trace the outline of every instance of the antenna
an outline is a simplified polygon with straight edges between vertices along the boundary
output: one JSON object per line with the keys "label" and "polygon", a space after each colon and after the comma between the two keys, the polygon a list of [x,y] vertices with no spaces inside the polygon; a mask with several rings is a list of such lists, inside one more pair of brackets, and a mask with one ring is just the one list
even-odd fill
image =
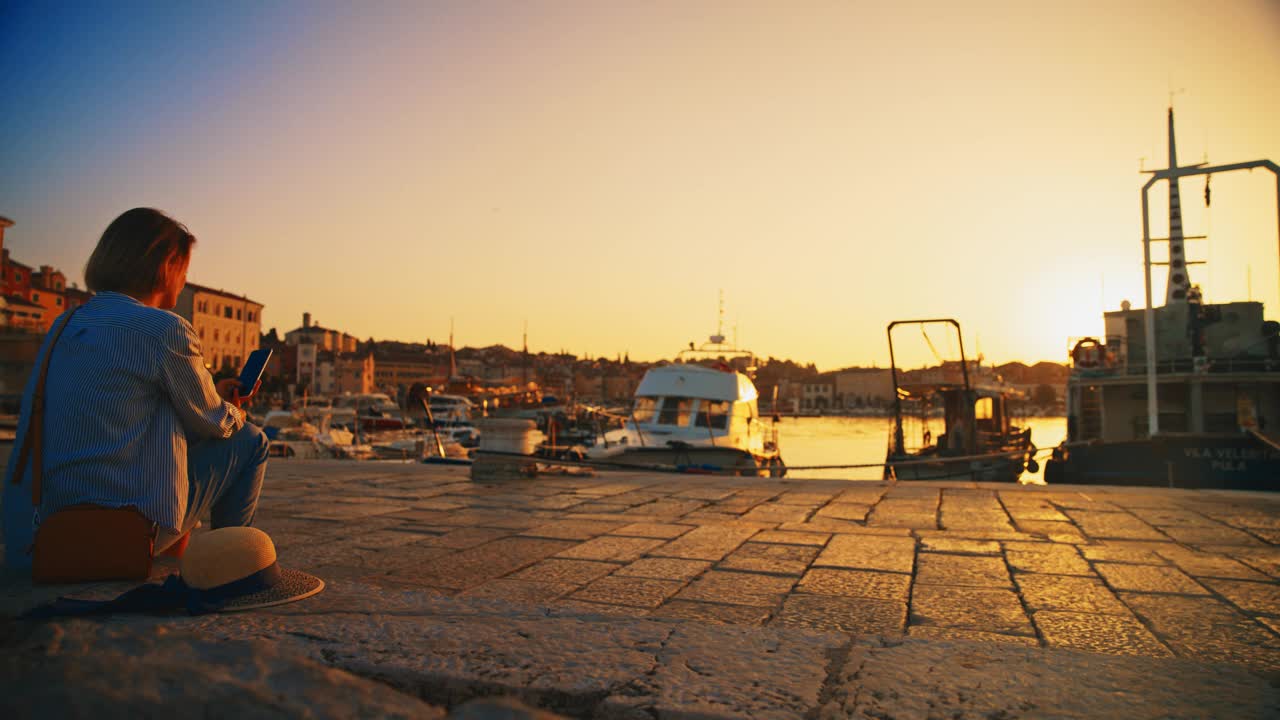
{"label": "antenna", "polygon": [[718,313],[717,336],[723,336],[722,330],[724,317],[724,293],[723,289],[720,289],[719,294],[719,308]]}
{"label": "antenna", "polygon": [[719,304],[717,328],[716,334],[709,338],[711,344],[718,345],[723,345],[725,339],[723,335],[724,307],[724,292],[722,288],[719,292]]}

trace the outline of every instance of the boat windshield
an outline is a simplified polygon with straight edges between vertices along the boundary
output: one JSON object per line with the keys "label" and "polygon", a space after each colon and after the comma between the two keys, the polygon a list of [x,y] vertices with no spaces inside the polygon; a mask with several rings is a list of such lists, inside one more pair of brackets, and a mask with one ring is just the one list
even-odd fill
{"label": "boat windshield", "polygon": [[709,427],[715,429],[727,429],[731,402],[726,401],[716,401],[704,399],[700,401],[698,410],[695,420],[695,425],[699,427]]}
{"label": "boat windshield", "polygon": [[636,398],[633,414],[635,422],[640,423],[648,423],[653,422],[656,416],[657,402],[657,398],[640,396]]}
{"label": "boat windshield", "polygon": [[658,424],[688,427],[694,399],[688,397],[670,396],[663,399],[657,422]]}

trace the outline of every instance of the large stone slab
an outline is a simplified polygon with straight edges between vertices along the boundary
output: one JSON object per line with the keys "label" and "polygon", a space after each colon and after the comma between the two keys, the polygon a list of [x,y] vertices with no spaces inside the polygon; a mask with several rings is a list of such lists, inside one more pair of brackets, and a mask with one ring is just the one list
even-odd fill
{"label": "large stone slab", "polygon": [[0,655],[0,705],[7,720],[58,718],[129,719],[150,717],[265,718],[444,718],[445,710],[383,685],[316,662],[290,646],[256,640],[216,641],[158,626],[135,627],[77,621],[0,629],[5,638]]}
{"label": "large stone slab", "polygon": [[1065,650],[1045,650],[1013,644],[910,639],[856,646],[832,682],[833,694],[816,715],[823,720],[905,718],[1055,718],[1066,719],[1125,718],[1131,720],[1222,717],[1271,718],[1280,704],[1280,691],[1263,678],[1236,667],[1147,658],[1116,657]]}
{"label": "large stone slab", "polygon": [[1249,665],[1274,671],[1280,670],[1280,638],[1266,627],[1215,598],[1206,597],[1121,593],[1120,597],[1177,655],[1204,661],[1217,661]]}
{"label": "large stone slab", "polygon": [[716,525],[699,527],[649,552],[651,556],[671,557],[696,560],[719,561],[750,538],[757,530],[750,528],[723,526]]}
{"label": "large stone slab", "polygon": [[828,654],[847,642],[843,636],[790,629],[784,632],[748,627],[680,624],[656,654],[655,672],[637,679],[605,699],[595,716],[605,718],[756,718],[786,720],[802,716],[817,705],[827,673]]}
{"label": "large stone slab", "polygon": [[830,654],[847,641],[843,636],[809,631],[652,620],[595,614],[583,610],[546,612],[538,608],[478,598],[418,597],[353,586],[343,589],[345,595],[365,593],[370,606],[388,611],[356,614],[313,606],[307,614],[263,612],[221,616],[197,622],[206,636],[218,639],[260,638],[286,643],[339,668],[382,681],[404,691],[451,706],[473,697],[503,693],[568,715],[624,718],[651,711],[662,717],[796,717],[817,706]]}
{"label": "large stone slab", "polygon": [[994,557],[929,553],[922,552],[917,555],[916,583],[923,585],[976,586],[983,587],[1011,587],[1009,572],[1002,558]]}
{"label": "large stone slab", "polygon": [[814,562],[814,566],[840,567],[854,569],[875,570],[911,573],[914,565],[915,549],[915,539],[908,537],[876,536],[871,535],[836,535],[828,543],[826,547]]}
{"label": "large stone slab", "polygon": [[911,602],[911,623],[1006,634],[1034,636],[1034,631],[1016,594],[1008,590],[993,588],[959,587],[917,585],[914,589]]}

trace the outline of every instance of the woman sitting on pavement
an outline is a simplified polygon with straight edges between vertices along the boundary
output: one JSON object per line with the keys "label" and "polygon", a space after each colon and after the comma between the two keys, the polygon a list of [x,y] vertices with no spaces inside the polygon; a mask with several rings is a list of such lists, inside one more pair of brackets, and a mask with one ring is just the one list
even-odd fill
{"label": "woman sitting on pavement", "polygon": [[[214,383],[202,357],[200,340],[189,322],[171,312],[184,285],[195,237],[182,225],[155,209],[137,208],[124,213],[108,225],[85,267],[85,284],[97,294],[73,312],[50,358],[45,390],[42,497],[39,508],[32,508],[30,463],[15,469],[18,452],[12,452],[6,474],[3,511],[6,563],[10,568],[30,566],[29,548],[39,519],[76,504],[136,508],[160,528],[154,551],[180,555],[188,534],[207,513],[214,528],[252,525],[265,471],[269,443],[260,428],[246,422],[242,406],[258,389],[242,396],[235,378]],[[30,421],[35,371],[22,399],[22,417],[14,447],[21,447]],[[49,350],[51,332],[43,342],[36,366]]]}

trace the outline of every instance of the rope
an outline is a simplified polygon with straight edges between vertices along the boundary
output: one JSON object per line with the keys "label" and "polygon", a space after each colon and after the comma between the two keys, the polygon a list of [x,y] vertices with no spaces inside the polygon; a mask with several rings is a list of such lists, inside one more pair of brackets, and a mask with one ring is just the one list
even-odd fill
{"label": "rope", "polygon": [[[599,460],[556,458],[502,451],[477,450],[476,457],[487,456],[526,460],[544,464],[577,467],[588,467],[611,468],[667,473],[687,474],[691,468],[696,468],[700,474],[734,475],[747,470],[769,471],[769,467],[731,469],[727,468],[713,469],[700,466],[686,466],[655,464],[624,463]],[[936,465],[942,463],[960,463],[978,460],[1022,457],[1025,453],[1021,451],[1005,451],[1005,452],[960,456],[941,456],[931,459],[905,460],[890,462],[828,465],[786,466],[786,471],[832,470],[884,468],[890,466]],[[938,480],[947,477],[968,475],[972,473],[972,468],[937,476]],[[1042,449],[1030,454],[1033,458],[1051,453],[1053,449]]]}
{"label": "rope", "polygon": [[939,363],[941,365],[945,365],[945,362],[939,353],[929,337],[926,330],[925,325],[921,324],[920,328],[922,335],[935,358]]}
{"label": "rope", "polygon": [[1256,428],[1250,428],[1249,431],[1255,438],[1274,449],[1280,452],[1280,440],[1265,434]]}

